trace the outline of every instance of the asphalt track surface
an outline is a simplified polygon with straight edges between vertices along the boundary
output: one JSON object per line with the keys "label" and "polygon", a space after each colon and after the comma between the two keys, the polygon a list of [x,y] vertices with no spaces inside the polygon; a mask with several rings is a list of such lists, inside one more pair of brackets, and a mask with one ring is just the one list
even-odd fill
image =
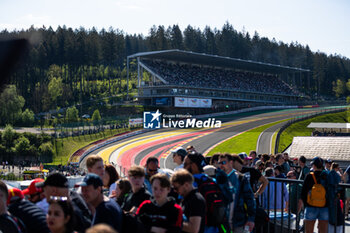
{"label": "asphalt track surface", "polygon": [[[93,154],[98,154],[108,163],[112,163],[119,165],[127,170],[131,165],[135,164],[144,165],[148,157],[154,156],[160,159],[160,168],[168,168],[172,169],[176,166],[172,161],[170,150],[180,146],[185,147],[192,144],[198,152],[206,154],[210,148],[226,139],[260,126],[285,119],[320,111],[320,109],[314,108],[312,109],[292,109],[276,111],[250,116],[233,119],[234,118],[219,118],[224,121],[221,128],[191,129],[181,129],[175,128],[161,129],[134,136],[108,145],[93,152]],[[265,142],[264,141],[263,145],[269,147],[271,143]],[[85,158],[80,165],[84,168]],[[272,137],[268,135],[264,137]]]}

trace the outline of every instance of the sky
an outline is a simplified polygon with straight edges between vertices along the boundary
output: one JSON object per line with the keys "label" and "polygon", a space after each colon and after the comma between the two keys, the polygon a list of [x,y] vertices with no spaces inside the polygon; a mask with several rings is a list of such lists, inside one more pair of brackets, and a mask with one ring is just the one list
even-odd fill
{"label": "sky", "polygon": [[182,31],[189,25],[202,30],[207,26],[220,30],[227,21],[238,31],[245,31],[253,35],[255,31],[262,37],[274,38],[285,43],[297,42],[303,45],[308,45],[313,52],[321,51],[328,55],[335,54],[350,58],[350,1],[344,0],[215,0],[93,0],[0,0],[0,31],[7,29],[8,31],[26,29],[33,25],[38,28],[43,26],[55,28],[65,25],[74,29],[82,27],[86,29],[97,28],[97,30],[113,28],[121,30],[125,33],[132,34],[142,34],[146,36],[153,25],[162,25],[166,28],[175,24],[179,25]]}

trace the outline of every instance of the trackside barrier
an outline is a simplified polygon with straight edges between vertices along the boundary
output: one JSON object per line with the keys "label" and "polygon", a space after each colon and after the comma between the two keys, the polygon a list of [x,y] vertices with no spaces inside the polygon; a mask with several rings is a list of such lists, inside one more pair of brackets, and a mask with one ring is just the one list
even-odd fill
{"label": "trackside barrier", "polygon": [[137,135],[155,130],[156,129],[141,129],[143,130],[139,130],[124,134],[120,136],[114,137],[103,142],[92,147],[85,151],[84,152],[81,156],[79,160],[79,165],[85,157],[94,151],[99,149],[105,146],[115,142],[119,141],[123,139]]}
{"label": "trackside barrier", "polygon": [[[253,231],[257,233],[264,232],[272,232],[291,233],[305,232],[304,217],[304,207],[298,213],[298,201],[301,197],[301,190],[303,182],[302,180],[268,177],[269,183],[263,194],[258,198],[258,206],[264,209],[269,216],[270,220],[265,228],[256,229]],[[331,200],[328,199],[328,203],[334,202],[335,211],[333,216],[337,221],[337,207],[336,203],[342,200],[344,204],[342,211],[344,217],[348,215],[345,212],[345,189],[350,188],[350,184],[339,184],[334,188],[341,194],[336,196]],[[340,222],[344,223],[341,225],[342,231],[340,232],[345,232],[345,218]],[[285,194],[286,190],[288,193],[288,205],[285,204],[287,200]],[[334,229],[334,233],[339,232],[335,226]],[[329,233],[333,233],[332,229]],[[329,218],[332,217],[330,213]]]}
{"label": "trackside barrier", "polygon": [[228,115],[236,114],[240,113],[249,112],[261,110],[276,109],[289,109],[298,108],[298,106],[260,106],[256,107],[246,108],[242,109],[233,111],[214,113],[210,114],[197,115],[194,117],[199,118],[201,118],[214,117]]}

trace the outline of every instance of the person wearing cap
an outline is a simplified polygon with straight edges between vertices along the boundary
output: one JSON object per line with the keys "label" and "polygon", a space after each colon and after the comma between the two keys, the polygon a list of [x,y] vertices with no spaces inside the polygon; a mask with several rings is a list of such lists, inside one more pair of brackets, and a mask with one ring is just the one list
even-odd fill
{"label": "person wearing cap", "polygon": [[35,186],[37,185],[35,184],[39,183],[44,182],[44,179],[38,178],[37,178],[33,180],[27,188],[23,190],[23,194],[26,196],[28,196],[28,200],[33,203],[37,203],[41,201],[45,198],[43,194],[43,189]]}
{"label": "person wearing cap", "polygon": [[103,182],[101,178],[97,175],[93,173],[89,173],[84,177],[83,181],[77,184],[82,187],[82,194],[85,200],[89,204],[94,207],[92,225],[95,225],[101,223],[105,223],[111,226],[116,230],[120,232],[122,228],[122,213],[121,209],[117,203],[113,200],[103,195]]}
{"label": "person wearing cap", "polygon": [[331,166],[333,162],[332,160],[328,158],[329,159],[325,160],[325,169],[326,171],[330,171],[331,170]]}
{"label": "person wearing cap", "polygon": [[263,173],[265,165],[261,160],[257,160],[255,164],[255,168],[262,173]]}
{"label": "person wearing cap", "polygon": [[[316,220],[318,220],[318,226],[319,232],[327,232],[329,216],[328,208],[327,203],[323,207],[319,207],[311,206],[307,201],[307,197],[312,188],[315,183],[312,174],[308,173],[306,176],[302,188],[301,195],[301,199],[299,200],[298,209],[300,209],[303,204],[305,208],[304,214],[305,232],[308,233],[312,233],[314,229],[314,225]],[[323,160],[319,157],[314,157],[310,163],[317,183],[321,184],[325,186],[325,190],[327,190],[325,185],[327,177],[327,172],[323,172]]]}
{"label": "person wearing cap", "polygon": [[62,174],[58,172],[54,172],[49,174],[47,178],[44,182],[38,183],[37,182],[36,187],[43,188],[45,199],[44,199],[47,205],[45,212],[46,214],[48,211],[48,205],[51,196],[56,196],[67,197],[72,203],[76,221],[74,225],[74,230],[81,232],[85,232],[85,230],[91,226],[91,221],[92,217],[89,209],[83,198],[75,191],[69,191],[68,181],[66,177]]}
{"label": "person wearing cap", "polygon": [[19,219],[23,222],[26,227],[27,233],[34,233],[41,232],[45,233],[45,232],[49,233],[50,231],[46,223],[46,216],[44,212],[38,206],[33,203],[29,201],[24,199],[24,195],[22,191],[16,188],[13,188],[8,191],[9,194],[8,199],[8,210],[11,214]]}
{"label": "person wearing cap", "polygon": [[185,168],[183,166],[184,159],[187,154],[187,151],[181,147],[176,148],[175,150],[171,150],[173,159],[173,161],[176,165],[177,163],[177,167],[174,168],[174,171],[176,171],[180,169],[181,169]]}
{"label": "person wearing cap", "polygon": [[22,230],[16,218],[9,213],[7,207],[8,194],[8,190],[7,186],[4,182],[0,180],[0,232],[22,233]]}

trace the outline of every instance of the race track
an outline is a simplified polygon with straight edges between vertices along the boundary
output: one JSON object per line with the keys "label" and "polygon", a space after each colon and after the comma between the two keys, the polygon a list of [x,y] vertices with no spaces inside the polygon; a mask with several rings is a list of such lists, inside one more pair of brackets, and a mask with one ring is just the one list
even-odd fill
{"label": "race track", "polygon": [[[319,111],[319,109],[288,109],[255,115],[232,120],[227,119],[227,122],[223,123],[221,128],[215,129],[202,129],[198,130],[190,129],[162,129],[142,134],[119,141],[113,144],[108,145],[93,152],[93,154],[98,154],[108,163],[112,163],[119,165],[127,170],[131,165],[136,164],[144,165],[148,157],[155,156],[160,159],[160,164],[161,168],[174,168],[171,156],[168,156],[171,149],[181,146],[186,147],[189,145],[193,145],[199,153],[204,153],[214,145],[228,138],[254,128],[270,123],[286,119]],[[272,136],[270,134],[265,134],[264,140],[266,144],[269,139],[265,139]],[[84,168],[85,158],[80,165]],[[258,147],[266,147],[263,144]]]}

